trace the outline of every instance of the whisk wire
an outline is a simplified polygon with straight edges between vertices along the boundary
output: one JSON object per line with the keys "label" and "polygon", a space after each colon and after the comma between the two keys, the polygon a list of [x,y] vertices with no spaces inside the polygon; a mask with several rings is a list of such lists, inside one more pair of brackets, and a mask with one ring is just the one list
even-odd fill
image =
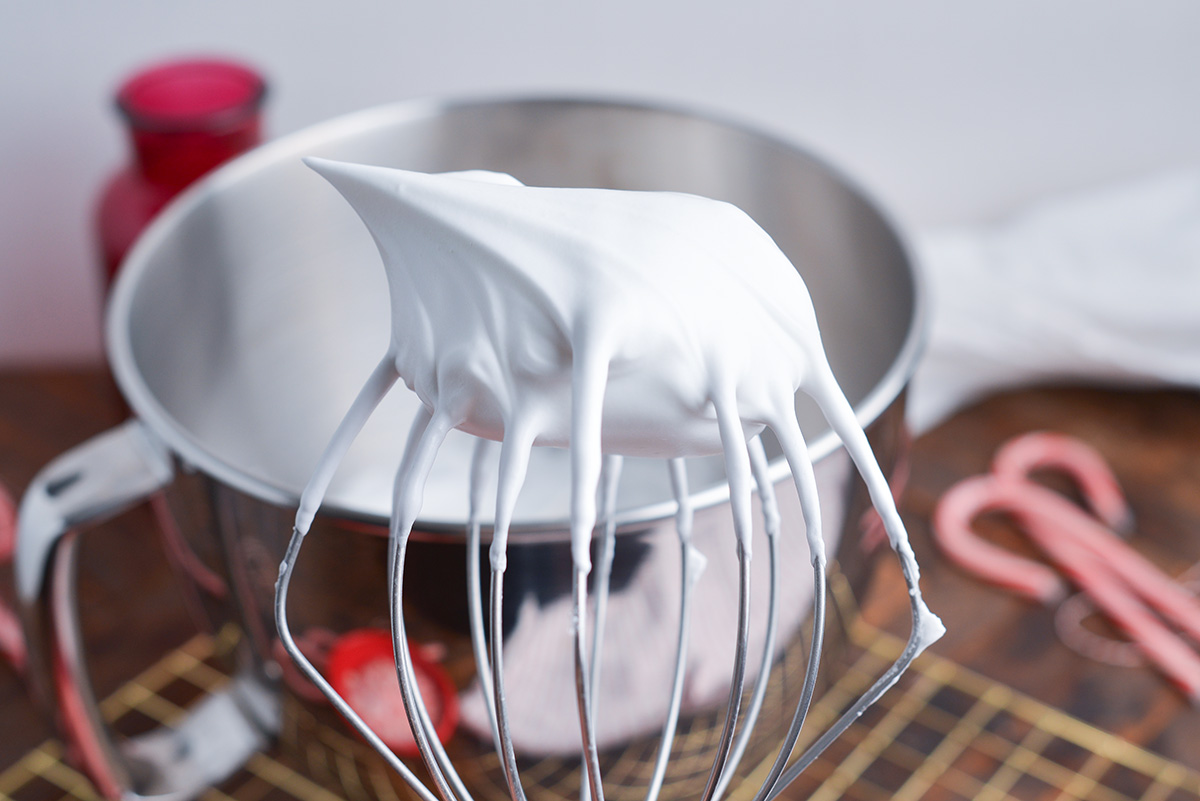
{"label": "whisk wire", "polygon": [[756,795],[755,801],[762,801],[780,786],[780,778],[799,738],[815,691],[823,647],[826,605],[825,568],[826,563],[819,496],[813,467],[802,432],[793,417],[785,413],[771,427],[780,444],[789,467],[801,506],[813,575],[813,630],[801,693],[789,728],[782,741],[776,759]]}
{"label": "whisk wire", "polygon": [[739,593],[737,639],[734,670],[724,725],[705,790],[701,797],[702,801],[711,801],[715,798],[720,779],[725,770],[733,747],[734,735],[741,707],[745,687],[750,617],[750,556],[740,541],[737,546],[739,571]]}
{"label": "whisk wire", "polygon": [[581,728],[581,740],[583,744],[586,780],[594,801],[605,801],[600,770],[597,744],[592,711],[592,695],[584,644],[586,640],[586,620],[587,588],[588,572],[585,567],[577,565],[573,568],[574,584],[575,670],[576,696]]}
{"label": "whisk wire", "polygon": [[791,756],[803,727],[814,694],[823,647],[826,606],[825,574],[823,568],[814,568],[813,615],[813,629],[806,669],[800,697],[789,728],[782,742],[775,761],[753,801],[762,801],[773,798],[793,780],[795,776],[780,778]]}
{"label": "whisk wire", "polygon": [[673,458],[668,463],[672,488],[677,504],[676,527],[681,553],[681,580],[680,613],[673,675],[668,709],[650,782],[647,790],[646,801],[656,801],[661,791],[679,717],[688,643],[691,626],[692,591],[704,567],[704,557],[692,547],[692,531],[694,514],[689,492],[686,465],[682,458]]}
{"label": "whisk wire", "polygon": [[764,531],[768,545],[769,579],[769,594],[765,641],[757,676],[745,717],[727,765],[714,793],[716,799],[722,798],[735,774],[755,729],[765,696],[774,655],[778,627],[779,585],[779,532],[781,523],[776,496],[768,474],[768,464],[760,437],[755,437],[747,443],[764,522]]}
{"label": "whisk wire", "polygon": [[328,682],[297,646],[288,621],[286,609],[289,585],[305,534],[295,528],[277,579],[274,614],[277,629],[285,651],[309,681],[317,687],[333,706],[423,801],[439,801],[439,799],[379,737],[375,732]]}
{"label": "whisk wire", "polygon": [[401,694],[409,724],[427,769],[446,801],[471,801],[471,796],[447,755],[436,732],[414,670],[403,616],[403,578],[408,539],[420,508],[423,491],[436,454],[452,425],[444,416],[435,415],[412,450],[410,459],[408,453],[397,473],[392,521],[389,537],[389,591],[392,610],[391,619],[394,656]]}
{"label": "whisk wire", "polygon": [[[604,455],[601,475],[601,499],[600,520],[602,524],[602,535],[595,582],[597,586],[591,648],[591,673],[589,679],[591,690],[591,713],[594,722],[596,715],[596,700],[601,682],[601,670],[612,570],[615,553],[616,523],[616,507],[623,457],[616,455]],[[590,783],[584,782],[581,787],[580,801],[591,801]],[[586,758],[583,763],[583,770],[587,770]]]}
{"label": "whisk wire", "polygon": [[499,733],[491,675],[491,665],[488,657],[482,606],[481,545],[481,520],[484,490],[492,483],[493,477],[489,470],[494,443],[490,440],[477,438],[472,458],[471,477],[469,489],[467,539],[467,593],[470,637],[476,665],[476,673],[483,699],[495,750],[498,755],[503,751]]}
{"label": "whisk wire", "polygon": [[493,567],[491,574],[490,613],[490,628],[489,637],[494,705],[497,715],[497,727],[501,750],[499,754],[504,775],[512,801],[527,801],[520,781],[509,721],[503,674],[503,621],[502,617],[504,568]]}
{"label": "whisk wire", "polygon": [[507,539],[518,494],[524,482],[531,450],[535,435],[530,419],[518,417],[506,425],[505,437],[501,445],[493,538],[490,550],[491,571],[490,628],[489,635],[493,693],[501,749],[500,758],[506,781],[513,801],[525,801],[525,795],[520,779],[512,737],[505,692],[503,670],[503,588],[507,557]]}
{"label": "whisk wire", "polygon": [[[358,395],[328,444],[321,461],[325,468],[316,472],[302,493],[294,528],[282,561],[276,585],[274,612],[276,627],[285,651],[301,671],[382,758],[424,801],[438,801],[438,797],[408,768],[338,692],[329,683],[297,646],[288,621],[287,608],[288,590],[304,539],[332,478],[334,469],[346,452],[372,412],[399,377],[389,353],[381,360]],[[423,434],[432,416],[423,406],[413,420],[408,439],[410,445]]]}
{"label": "whisk wire", "polygon": [[[842,716],[811,745],[792,766],[784,772],[772,790],[766,796],[765,801],[772,801],[809,766],[870,706],[895,684],[922,649],[919,634],[915,627],[900,656]],[[919,620],[919,614],[915,609],[916,602],[914,600],[914,621]]]}

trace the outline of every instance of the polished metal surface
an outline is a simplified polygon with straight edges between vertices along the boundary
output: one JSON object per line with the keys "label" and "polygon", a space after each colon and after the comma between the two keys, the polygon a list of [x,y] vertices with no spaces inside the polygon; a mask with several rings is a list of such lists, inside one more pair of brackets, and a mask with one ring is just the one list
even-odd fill
{"label": "polished metal surface", "polygon": [[[198,590],[216,623],[237,617],[250,644],[243,670],[274,677],[273,589],[301,487],[360,384],[384,351],[390,326],[385,280],[373,243],[352,211],[299,159],[309,155],[432,171],[479,168],[510,172],[525,183],[687,191],[731,201],[752,215],[788,254],[810,288],[832,365],[887,472],[903,451],[902,396],[923,339],[921,292],[896,228],[849,181],[799,148],[738,125],[681,110],[599,101],[535,99],[445,103],[405,103],[351,115],[276,141],[221,169],[173,203],[140,240],[123,267],[108,313],[108,352],[117,380],[140,421],[135,424],[177,467],[169,493],[183,537],[229,595]],[[578,762],[577,731],[569,638],[571,583],[565,488],[554,453],[530,469],[531,503],[518,508],[504,590],[505,662],[527,667],[508,681],[518,757]],[[663,612],[662,598],[679,594],[662,577],[682,574],[669,477],[663,466],[626,459],[608,615],[621,623],[610,631],[598,694],[600,748],[612,753],[660,727],[669,700],[678,614]],[[396,391],[346,459],[297,569],[292,605],[295,626],[341,629],[378,624],[387,611],[385,528],[393,474],[416,399]],[[720,709],[728,695],[740,580],[720,465],[689,459],[695,545],[710,561],[694,588],[696,614],[706,621],[689,645],[685,720]],[[467,646],[466,461],[435,474],[409,555],[408,615],[445,644]],[[801,417],[817,469],[829,553],[836,553],[844,532],[857,535],[867,502],[846,455],[816,413],[802,403]],[[805,621],[812,590],[795,489],[788,480],[777,485],[783,529],[778,546],[783,575],[778,654],[788,654]],[[456,755],[491,749],[486,710],[468,686]],[[756,765],[788,729],[790,716],[766,709],[744,764]],[[54,544],[28,543],[26,574],[42,576],[54,560]],[[751,608],[763,608],[770,579],[767,559],[751,565]],[[705,784],[668,771],[662,797],[696,797]],[[774,669],[799,691],[805,665],[782,657]],[[633,647],[641,658],[637,693],[619,665]],[[854,580],[864,559],[857,545],[846,545],[841,566]],[[751,651],[763,648],[765,622],[750,629]],[[466,778],[477,797],[492,797],[482,777]],[[122,504],[153,490],[149,484],[122,491]],[[75,453],[95,475],[106,459]],[[769,467],[775,482],[788,474],[782,458]],[[170,761],[151,766],[154,776],[173,776]],[[80,655],[78,680],[86,691],[86,655]],[[143,790],[133,776],[125,794]]]}
{"label": "polished metal surface", "polygon": [[[792,146],[739,127],[661,108],[578,101],[533,100],[450,104],[404,104],[354,115],[276,142],[226,168],[173,207],[145,236],[126,262],[110,308],[107,337],[114,371],[131,404],[182,457],[230,485],[280,503],[293,503],[358,387],[384,352],[390,328],[385,279],[372,241],[352,210],[299,159],[309,155],[428,171],[482,168],[512,173],[525,183],[687,191],[726,200],[742,207],[774,237],[808,282],[834,370],[850,399],[869,421],[897,396],[913,366],[920,332],[913,271],[895,231],[868,200],[823,163]],[[384,519],[390,510],[391,480],[416,402],[410,392],[394,392],[351,451],[329,492],[327,506],[352,516]],[[670,489],[657,466],[629,460],[621,503],[623,521],[646,521],[671,514]],[[465,521],[465,486],[440,491],[437,485],[427,495],[422,518],[427,526],[461,529]],[[530,493],[516,515],[523,523],[561,530],[566,514],[565,492],[539,499]],[[720,458],[691,466],[700,507],[723,499]],[[816,459],[836,448],[819,414],[802,417]],[[541,452],[530,469],[532,486],[562,470],[554,452]],[[443,472],[466,476],[465,458]]]}
{"label": "polished metal surface", "polygon": [[75,587],[77,566],[78,527],[101,522],[163,489],[176,477],[173,457],[140,421],[132,420],[97,436],[54,460],[39,472],[21,500],[17,537],[16,576],[24,628],[29,644],[29,677],[35,694],[58,705],[67,734],[87,774],[102,795],[133,800],[148,796],[173,801],[191,798],[228,775],[264,746],[279,727],[279,697],[250,659],[231,682],[196,705],[176,727],[158,729],[138,738],[118,741],[108,731],[90,683],[80,629]]}

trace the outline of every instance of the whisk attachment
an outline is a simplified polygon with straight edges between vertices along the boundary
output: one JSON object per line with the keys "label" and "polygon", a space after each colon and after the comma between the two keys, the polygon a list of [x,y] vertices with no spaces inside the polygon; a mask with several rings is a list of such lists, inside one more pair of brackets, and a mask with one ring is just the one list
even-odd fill
{"label": "whisk attachment", "polygon": [[[499,441],[487,622],[479,593],[480,487],[492,446],[479,446],[473,459],[469,543],[472,642],[501,767],[512,801],[525,801],[505,689],[503,607],[509,531],[534,444],[569,448],[572,654],[586,801],[604,801],[596,718],[615,519],[617,453],[667,459],[676,498],[681,560],[680,621],[670,703],[647,799],[657,801],[679,713],[693,596],[702,559],[691,543],[691,512],[681,457],[723,453],[735,539],[738,605],[732,677],[724,724],[701,801],[715,801],[728,789],[760,712],[779,613],[778,516],[758,435],[769,428],[781,445],[799,497],[813,576],[814,629],[801,694],[791,726],[757,801],[773,799],[857,715],[893,684],[917,653],[941,634],[941,624],[920,599],[917,566],[885,478],[825,356],[811,299],[799,273],[765,231],[734,205],[680,193],[526,187],[509,175],[481,172],[435,175],[309,159],[357,211],[378,244],[389,282],[392,313],[391,348],[355,400],[302,495],[293,542],[282,565],[275,610],[286,650],[357,729],[366,728],[301,655],[286,630],[286,591],[300,544],[342,455],[400,372],[422,401],[397,474],[388,568],[397,674],[408,720],[441,801],[471,801],[435,733],[415,679],[402,611],[406,548],[433,458],[451,427]],[[826,559],[816,481],[794,406],[797,391],[812,397],[858,467],[910,589],[913,632],[902,656],[832,729],[787,768],[813,698],[822,651]],[[756,482],[767,523],[770,567],[767,641],[739,731],[750,659],[752,498]],[[603,523],[594,618],[588,616],[588,586],[597,521]],[[400,762],[366,730],[363,736],[395,766]],[[425,801],[436,796],[398,766]]]}
{"label": "whisk attachment", "polygon": [[[276,599],[276,620],[284,648],[333,705],[424,801],[471,801],[470,794],[437,737],[418,686],[408,646],[402,609],[406,545],[419,508],[421,491],[438,447],[450,428],[449,419],[426,412],[416,417],[396,480],[395,511],[390,531],[389,572],[394,645],[399,683],[412,730],[433,783],[432,791],[394,755],[299,651],[288,625],[286,610],[289,583],[306,532],[297,527],[281,567]],[[506,541],[516,494],[524,477],[530,447],[517,438],[499,447],[501,467],[507,466],[508,485],[495,479],[496,443],[480,439],[473,455],[467,537],[470,630],[493,741],[498,753],[512,799],[526,801],[518,766],[504,686],[503,603]],[[742,724],[737,726],[747,682],[750,608],[750,554],[738,543],[739,600],[737,646],[726,718],[703,797],[718,800],[729,789],[760,713],[776,645],[779,614],[779,556],[780,518],[761,441],[755,437],[745,444],[746,463],[760,498],[770,564],[766,638]],[[903,655],[843,716],[788,767],[814,694],[821,656],[826,602],[824,555],[819,550],[810,557],[814,568],[813,629],[802,688],[793,719],[772,767],[755,798],[764,801],[776,798],[860,713],[890,687],[930,637],[917,625]],[[666,462],[677,507],[676,522],[681,558],[679,620],[669,703],[645,799],[657,801],[662,791],[680,713],[695,586],[707,560],[692,544],[692,510],[684,459],[671,459]],[[577,654],[577,667],[584,667],[577,698],[581,718],[589,704],[594,714],[604,637],[605,594],[612,575],[608,552],[615,534],[616,485],[621,462],[610,460],[603,474],[599,521],[603,524],[590,650]],[[784,433],[778,439],[791,466],[809,530],[821,543],[815,481],[802,440]],[[481,522],[484,491],[496,481],[498,511],[491,549],[491,590],[485,626],[481,592]],[[586,777],[599,774],[598,754],[593,767],[584,771],[583,798],[603,799],[603,785]],[[587,609],[587,572],[575,571],[575,607]],[[906,580],[916,586],[915,566],[901,549],[901,561]],[[913,595],[913,620],[928,620],[922,601]],[[578,643],[588,642],[585,620],[579,620]],[[738,508],[749,508],[744,496]]]}
{"label": "whisk attachment", "polygon": [[[776,644],[779,612],[779,557],[780,517],[761,442],[756,436],[726,456],[738,538],[739,609],[734,668],[725,722],[702,798],[718,799],[728,790],[759,716]],[[435,789],[428,788],[385,745],[299,651],[288,625],[286,610],[289,583],[306,532],[301,515],[281,567],[276,599],[276,620],[284,648],[331,703],[425,801],[471,801],[471,795],[439,741],[418,686],[407,640],[402,606],[407,542],[420,507],[422,490],[437,451],[453,420],[424,410],[415,419],[397,476],[389,548],[389,580],[397,674],[410,725]],[[503,601],[507,538],[517,495],[524,479],[533,437],[518,426],[499,448],[500,475],[495,479],[496,443],[480,439],[473,457],[467,535],[470,629],[493,740],[513,801],[524,801],[504,686]],[[814,760],[861,712],[888,689],[921,649],[938,634],[918,594],[912,593],[913,633],[903,654],[853,706],[787,768],[813,698],[821,656],[826,602],[825,562],[815,479],[800,431],[782,424],[774,429],[792,471],[806,524],[814,574],[813,631],[800,699],[775,761],[755,800],[771,801]],[[681,556],[680,612],[670,699],[646,799],[656,801],[661,793],[680,712],[694,588],[706,560],[692,545],[692,511],[684,459],[666,461],[677,504],[676,522]],[[604,465],[599,519],[602,524],[594,623],[589,650],[586,617],[576,619],[577,701],[581,720],[594,721],[616,521],[616,498],[620,459],[607,459]],[[746,686],[750,613],[749,474],[753,477],[764,517],[770,572],[766,638],[743,724],[737,727]],[[481,521],[484,490],[496,482],[496,518],[490,551],[491,591],[486,628],[480,588]],[[583,739],[585,767],[581,797],[603,801],[594,730]],[[575,569],[574,603],[577,610],[587,610],[587,570]],[[344,451],[359,418],[352,411],[345,428],[331,441],[330,452]],[[903,540],[898,549],[906,581],[915,588],[919,575]],[[389,384],[387,370],[359,396],[363,405],[371,404]],[[321,473],[300,505],[314,510],[329,477]],[[898,517],[884,508],[884,525],[897,525]]]}

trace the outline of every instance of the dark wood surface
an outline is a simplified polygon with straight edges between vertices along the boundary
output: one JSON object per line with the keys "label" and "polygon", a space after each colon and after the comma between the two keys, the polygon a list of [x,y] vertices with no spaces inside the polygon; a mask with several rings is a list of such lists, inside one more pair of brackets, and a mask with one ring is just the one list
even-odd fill
{"label": "dark wood surface", "polygon": [[[102,698],[194,634],[157,539],[148,511],[142,507],[94,530],[80,542],[79,592],[82,621],[96,693]],[[39,469],[62,452],[123,420],[128,414],[117,390],[105,372],[92,371],[0,372],[0,480],[16,501]],[[7,766],[53,733],[50,719],[31,701],[25,685],[9,664],[0,660],[0,766]],[[0,594],[11,605],[14,600],[12,574],[6,567],[0,571]]]}
{"label": "dark wood surface", "polygon": [[[1170,575],[1177,575],[1200,560],[1200,394],[1187,391],[1110,391],[1088,388],[1056,388],[1019,391],[990,398],[962,412],[915,442],[911,478],[902,506],[921,566],[928,603],[945,619],[949,633],[933,650],[1076,717],[1200,770],[1200,713],[1152,669],[1105,666],[1083,657],[1063,645],[1055,631],[1054,611],[978,581],[941,557],[931,539],[929,523],[939,495],[961,478],[986,472],[996,447],[1011,437],[1031,431],[1054,430],[1075,436],[1095,447],[1110,464],[1131,505],[1137,522],[1130,543]],[[907,601],[898,570],[885,563],[879,570],[865,609],[867,617],[899,633],[907,633]],[[1020,548],[1017,533],[1001,520],[991,521],[992,537]]]}
{"label": "dark wood surface", "polygon": [[[1139,519],[1133,545],[1173,574],[1200,560],[1200,394],[1182,391],[1118,392],[1084,388],[1026,390],[992,398],[960,414],[915,442],[911,478],[903,507],[923,569],[929,603],[946,619],[950,633],[934,650],[978,672],[1200,770],[1200,714],[1150,668],[1114,668],[1089,661],[1065,648],[1055,635],[1052,612],[976,581],[942,559],[929,538],[928,523],[937,496],[959,478],[985,471],[995,447],[1010,436],[1036,429],[1053,429],[1077,435],[1097,448],[1111,463]],[[80,592],[85,601],[87,635],[99,693],[110,691],[192,634],[144,512],[132,513],[86,538]],[[17,498],[41,466],[69,447],[121,421],[126,410],[107,375],[99,371],[12,372],[0,373],[0,480]],[[29,700],[19,676],[7,665],[0,665],[0,769],[51,734],[50,726]],[[898,572],[885,560],[876,576],[864,611],[870,620],[904,635],[907,607]],[[0,594],[12,602],[12,582],[0,576]]]}

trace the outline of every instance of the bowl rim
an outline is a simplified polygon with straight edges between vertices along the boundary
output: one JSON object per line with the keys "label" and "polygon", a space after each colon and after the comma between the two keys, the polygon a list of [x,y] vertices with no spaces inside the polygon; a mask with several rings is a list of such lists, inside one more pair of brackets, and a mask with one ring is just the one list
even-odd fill
{"label": "bowl rim", "polygon": [[[334,140],[387,124],[395,125],[479,107],[532,105],[570,107],[608,107],[690,118],[744,134],[812,161],[840,184],[876,216],[894,240],[911,282],[913,301],[911,319],[903,341],[889,367],[853,410],[864,430],[902,396],[916,368],[928,336],[928,291],[909,242],[891,214],[843,170],[799,143],[751,123],[708,110],[656,100],[596,96],[516,94],[403,100],[345,114],[276,138],[224,164],[183,191],[159,213],[134,244],[121,267],[108,302],[105,320],[105,342],[112,374],[130,406],[149,432],[191,470],[201,471],[222,484],[277,506],[295,507],[300,499],[297,492],[227,463],[191,435],[157,399],[138,370],[128,323],[138,287],[155,251],[190,214],[212,196],[261,169],[290,157],[297,158]],[[678,508],[674,499],[622,510],[615,521],[621,529],[646,524],[673,516]],[[697,511],[729,500],[728,485],[722,482],[691,494],[692,505]],[[834,432],[828,429],[808,444],[814,466],[842,446]],[[322,514],[371,523],[380,521],[376,515],[341,506],[331,500],[322,505]],[[514,524],[514,532],[564,531],[565,521]],[[774,484],[791,475],[786,460],[779,456],[769,464],[769,477]],[[463,526],[418,519],[417,526],[425,531],[461,532]]]}

